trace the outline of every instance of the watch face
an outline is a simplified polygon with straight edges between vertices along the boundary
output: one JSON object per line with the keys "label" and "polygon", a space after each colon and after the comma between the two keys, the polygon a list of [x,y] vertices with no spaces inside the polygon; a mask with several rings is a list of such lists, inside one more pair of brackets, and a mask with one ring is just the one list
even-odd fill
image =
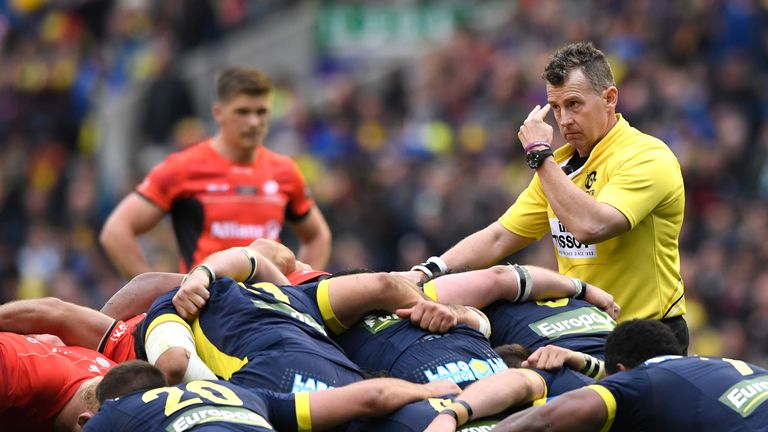
{"label": "watch face", "polygon": [[533,169],[540,167],[544,160],[548,157],[552,155],[551,150],[546,150],[532,151],[527,153],[526,157],[526,161],[529,167]]}

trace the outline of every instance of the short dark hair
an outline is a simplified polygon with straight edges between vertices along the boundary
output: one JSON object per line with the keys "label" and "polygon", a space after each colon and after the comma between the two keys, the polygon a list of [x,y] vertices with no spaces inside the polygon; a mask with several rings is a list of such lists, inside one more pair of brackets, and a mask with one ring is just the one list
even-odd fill
{"label": "short dark hair", "polygon": [[683,355],[682,349],[672,330],[664,324],[655,320],[635,319],[618,324],[606,339],[605,348],[605,361],[606,371],[610,374],[617,372],[619,363],[630,370],[651,358],[664,355]]}
{"label": "short dark hair", "polygon": [[233,67],[222,71],[218,76],[216,81],[217,95],[219,101],[225,102],[240,94],[246,94],[252,96],[259,96],[269,94],[272,89],[272,83],[270,78],[264,73],[255,69],[239,67]]}
{"label": "short dark hair", "polygon": [[167,386],[168,384],[164,375],[159,369],[145,361],[141,360],[132,360],[118,365],[109,370],[96,389],[96,397],[100,404],[109,399],[113,399],[128,394],[140,391],[144,391]]}
{"label": "short dark hair", "polygon": [[501,358],[509,368],[517,368],[521,367],[521,363],[529,357],[532,353],[529,348],[520,344],[506,344],[495,347],[494,350]]}
{"label": "short dark hair", "polygon": [[579,67],[596,93],[600,93],[607,88],[615,85],[614,76],[603,52],[593,46],[592,42],[579,42],[564,46],[555,52],[546,67],[543,77],[550,85],[557,87],[563,85],[571,71]]}

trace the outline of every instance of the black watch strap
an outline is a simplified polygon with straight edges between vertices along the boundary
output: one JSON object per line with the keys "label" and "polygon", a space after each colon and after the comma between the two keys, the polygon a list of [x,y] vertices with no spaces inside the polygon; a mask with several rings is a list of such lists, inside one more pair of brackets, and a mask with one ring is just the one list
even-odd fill
{"label": "black watch strap", "polygon": [[547,148],[546,149],[529,151],[526,155],[526,162],[530,168],[535,169],[539,168],[543,164],[547,157],[549,157],[553,155],[552,149]]}

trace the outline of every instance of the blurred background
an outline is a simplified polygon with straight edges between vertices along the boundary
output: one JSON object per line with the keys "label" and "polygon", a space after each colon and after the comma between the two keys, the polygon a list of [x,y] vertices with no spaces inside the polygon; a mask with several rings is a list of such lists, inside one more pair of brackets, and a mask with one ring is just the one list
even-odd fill
{"label": "blurred background", "polygon": [[[610,57],[619,86],[619,110],[633,125],[664,140],[678,156],[686,182],[687,208],[680,244],[694,354],[730,356],[768,366],[768,4],[768,0],[488,1],[110,0],[4,0],[0,10],[0,301],[49,295],[99,308],[123,283],[96,243],[99,230],[109,212],[164,155],[201,140],[214,130],[210,113],[216,72],[228,65],[254,66],[268,72],[277,82],[268,147],[297,159],[335,236],[331,270],[362,266],[377,270],[407,269],[497,219],[531,179],[515,132],[532,107],[547,100],[541,72],[552,51],[568,41],[591,40]],[[174,238],[165,225],[144,237],[144,246],[156,270],[174,271],[177,260]],[[552,244],[546,239],[511,260],[555,268]]]}

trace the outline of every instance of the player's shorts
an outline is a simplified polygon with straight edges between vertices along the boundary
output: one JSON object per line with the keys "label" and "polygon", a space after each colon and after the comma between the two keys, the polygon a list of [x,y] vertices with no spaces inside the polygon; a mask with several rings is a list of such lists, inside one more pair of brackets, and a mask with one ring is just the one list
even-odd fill
{"label": "player's shorts", "polygon": [[491,348],[487,341],[481,340],[482,336],[478,332],[476,337],[464,333],[455,332],[442,335],[436,334],[430,334],[413,344],[399,357],[390,370],[390,376],[401,378],[412,382],[425,383],[441,379],[451,379],[462,389],[477,380],[508,368],[503,361]]}
{"label": "player's shorts", "polygon": [[141,324],[142,320],[146,317],[146,313],[136,316],[126,321],[116,320],[105,334],[98,348],[98,352],[102,353],[105,356],[117,363],[121,363],[129,360],[133,360],[137,358],[135,348],[135,338],[134,334],[137,327]]}
{"label": "player's shorts", "polygon": [[248,363],[232,375],[229,381],[234,384],[247,388],[263,388],[282,393],[313,392],[333,387],[338,387],[363,380],[362,375],[358,372],[342,366],[319,355],[305,352],[265,352],[264,354],[249,359]]}

